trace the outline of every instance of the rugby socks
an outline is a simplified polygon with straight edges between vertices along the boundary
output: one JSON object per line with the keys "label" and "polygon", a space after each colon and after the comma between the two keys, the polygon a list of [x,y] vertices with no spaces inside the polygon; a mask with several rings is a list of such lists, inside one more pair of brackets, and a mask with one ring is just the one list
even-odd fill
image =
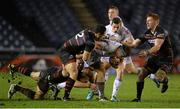
{"label": "rugby socks", "polygon": [[114,81],[112,94],[112,98],[114,95],[116,97],[120,87],[122,83],[121,79],[120,78],[116,78]]}
{"label": "rugby socks", "polygon": [[69,98],[70,93],[72,88],[73,88],[75,82],[76,81],[70,78],[68,78],[68,80],[66,82],[65,90],[64,99]]}
{"label": "rugby socks", "polygon": [[21,73],[27,76],[30,76],[32,72],[32,69],[27,68],[25,67],[19,66],[15,66],[15,69],[16,71]]}
{"label": "rugby socks", "polygon": [[155,74],[152,74],[148,75],[149,78],[153,80],[156,79]]}
{"label": "rugby socks", "polygon": [[144,87],[144,82],[138,82],[136,83],[137,87],[137,99],[141,100],[142,91]]}
{"label": "rugby socks", "polygon": [[61,83],[57,84],[58,91],[59,90],[63,88],[65,88],[66,84],[66,82]]}
{"label": "rugby socks", "polygon": [[99,98],[102,99],[100,98],[104,98],[104,87],[105,83],[103,82],[97,82],[97,86],[99,94]]}
{"label": "rugby socks", "polygon": [[109,76],[109,72],[106,72],[105,75],[105,82],[108,80]]}
{"label": "rugby socks", "polygon": [[29,98],[32,99],[34,99],[35,92],[29,89],[21,87],[17,85],[15,86],[15,90],[23,94]]}

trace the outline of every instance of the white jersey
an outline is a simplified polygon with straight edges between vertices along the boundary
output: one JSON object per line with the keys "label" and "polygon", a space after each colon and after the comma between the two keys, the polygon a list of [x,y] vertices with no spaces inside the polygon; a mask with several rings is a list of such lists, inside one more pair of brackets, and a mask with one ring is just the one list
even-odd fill
{"label": "white jersey", "polygon": [[116,49],[120,46],[122,46],[122,44],[118,42],[109,40],[107,39],[103,40],[98,43],[104,48],[100,49],[108,53],[114,53]]}
{"label": "white jersey", "polygon": [[[115,41],[119,43],[122,41],[125,41],[129,39],[130,38],[134,39],[130,31],[123,25],[122,26],[115,34],[112,30],[112,28],[111,24],[110,24],[106,26],[106,31],[105,36],[106,34],[107,39],[112,40],[109,42],[114,41]],[[132,62],[132,60],[130,56],[126,57],[125,57],[123,62],[124,64],[128,64]],[[107,46],[109,47],[109,50],[114,49],[113,44],[111,46]]]}
{"label": "white jersey", "polygon": [[134,39],[130,31],[124,26],[121,27],[116,33],[112,32],[112,28],[111,24],[110,24],[106,26],[106,33],[105,34],[108,39],[119,42],[128,40],[130,38]]}

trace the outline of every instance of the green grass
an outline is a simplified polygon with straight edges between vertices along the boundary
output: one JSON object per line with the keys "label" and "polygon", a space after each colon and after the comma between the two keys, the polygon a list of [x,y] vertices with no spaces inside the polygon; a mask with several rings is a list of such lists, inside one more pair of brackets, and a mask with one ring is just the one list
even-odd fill
{"label": "green grass", "polygon": [[[10,75],[6,74],[0,73],[0,108],[8,107],[9,108],[15,107],[18,108],[22,107],[37,108],[35,107],[44,108],[52,107],[55,108],[65,107],[70,108],[180,108],[180,75],[169,75],[170,80],[169,84],[169,88],[167,92],[163,94],[160,93],[160,88],[157,88],[153,82],[151,80],[147,79],[145,81],[145,85],[142,97],[142,102],[140,103],[129,102],[135,97],[136,93],[136,83],[137,75],[132,74],[128,74],[124,76],[124,78],[122,86],[119,92],[118,96],[121,101],[116,103],[108,101],[109,102],[97,102],[96,97],[91,101],[86,101],[85,97],[86,97],[88,90],[88,89],[73,88],[71,95],[73,99],[72,101],[64,102],[65,101],[55,100],[48,100],[48,98],[51,98],[50,93],[46,95],[47,100],[31,100],[29,99],[25,96],[19,93],[16,93],[11,100],[7,100],[7,93],[10,83],[8,83],[8,79],[10,79]],[[23,81],[21,85],[32,89],[35,90],[35,88],[36,82],[27,77],[19,75],[17,80],[11,81],[11,83],[18,83],[19,81]],[[111,94],[114,77],[115,76],[111,76],[106,84],[105,94],[109,99],[111,95]],[[59,96],[63,96],[64,91],[61,91],[59,95]]]}

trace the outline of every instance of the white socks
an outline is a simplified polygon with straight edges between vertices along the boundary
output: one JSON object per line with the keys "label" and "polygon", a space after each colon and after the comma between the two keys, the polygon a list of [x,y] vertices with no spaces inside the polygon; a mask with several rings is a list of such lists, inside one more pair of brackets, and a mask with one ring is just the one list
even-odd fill
{"label": "white socks", "polygon": [[63,88],[65,88],[66,84],[66,82],[61,83],[57,84],[58,91],[59,90]]}
{"label": "white socks", "polygon": [[112,96],[116,96],[122,83],[122,81],[118,78],[117,77],[114,81],[113,87]]}
{"label": "white socks", "polygon": [[155,74],[150,74],[149,77],[150,79],[154,80],[156,78]]}

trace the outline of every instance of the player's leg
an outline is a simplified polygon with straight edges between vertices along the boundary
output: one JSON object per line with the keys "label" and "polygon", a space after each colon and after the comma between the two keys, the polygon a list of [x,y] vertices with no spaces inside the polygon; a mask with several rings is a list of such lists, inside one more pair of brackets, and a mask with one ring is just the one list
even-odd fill
{"label": "player's leg", "polygon": [[9,64],[8,67],[10,69],[10,73],[12,73],[12,74],[16,72],[19,72],[27,76],[31,76],[30,75],[32,71],[32,69],[25,67],[24,67],[20,65]]}
{"label": "player's leg", "polygon": [[[87,100],[92,100],[94,96],[94,95],[98,95],[98,90],[90,90],[89,89],[88,94],[86,97]],[[94,76],[94,83],[97,83],[97,72],[93,72],[95,73]]]}
{"label": "player's leg", "polygon": [[44,91],[38,86],[37,85],[36,90],[34,97],[35,100],[42,99],[43,99],[43,98],[46,93],[48,89],[44,90]]}
{"label": "player's leg", "polygon": [[148,76],[156,85],[158,89],[160,86],[160,82],[156,76],[155,74],[149,74]]}
{"label": "player's leg", "polygon": [[[138,74],[140,72],[141,68],[139,68],[135,67],[134,63],[132,62],[132,58],[131,57],[127,57],[123,59],[125,60],[123,61],[125,65],[125,68],[128,73],[134,73]],[[151,74],[147,76],[155,83],[158,88],[160,87],[160,84],[155,75],[156,74]]]}
{"label": "player's leg", "polygon": [[69,100],[69,96],[72,89],[77,78],[77,76],[78,72],[76,62],[75,61],[70,63],[69,63],[65,65],[65,68],[66,70],[69,74],[70,75],[67,81],[66,80],[65,93],[63,98],[66,102],[66,100]]}
{"label": "player's leg", "polygon": [[15,72],[18,72],[24,75],[29,76],[33,79],[37,81],[38,79],[39,81],[40,72],[35,72],[31,69],[26,67],[24,67],[20,65],[9,64],[8,67],[10,70],[10,72],[13,76]]}
{"label": "player's leg", "polygon": [[157,64],[156,59],[157,61],[156,57],[153,57],[149,58],[147,63],[143,69],[141,70],[143,71],[138,74],[138,79],[136,83],[137,88],[136,92],[137,90],[136,97],[136,98],[131,101],[135,102],[140,102],[141,101],[141,97],[144,86],[144,80],[149,74],[157,72],[157,71],[159,68],[159,66]]}
{"label": "player's leg", "polygon": [[123,61],[124,67],[125,65],[125,70],[129,73],[138,73],[138,69],[137,69],[132,61],[132,59],[129,55],[128,57],[125,57]]}
{"label": "player's leg", "polygon": [[104,94],[105,82],[105,76],[106,68],[105,67],[106,63],[102,62],[101,63],[100,61],[96,63],[93,68],[95,68],[95,72],[97,72],[96,81],[97,88],[99,97],[99,101],[106,101],[106,98]]}
{"label": "player's leg", "polygon": [[114,102],[118,102],[119,100],[117,97],[117,95],[122,83],[123,73],[124,69],[124,65],[125,64],[121,63],[116,70],[116,77],[113,84],[113,88],[111,97],[111,101]]}
{"label": "player's leg", "polygon": [[35,92],[27,88],[24,88],[20,86],[15,84],[11,84],[8,92],[8,98],[11,99],[13,95],[17,92],[19,92],[23,94],[29,98],[32,99],[34,99]]}
{"label": "player's leg", "polygon": [[105,99],[104,98],[105,96],[104,95],[105,81],[105,70],[97,70],[97,82],[96,82],[99,95],[99,99],[100,101],[104,101]]}
{"label": "player's leg", "polygon": [[49,88],[49,84],[47,78],[42,78],[38,81],[37,85],[36,90],[34,97],[35,100],[39,99],[43,99],[44,96],[47,92]]}
{"label": "player's leg", "polygon": [[164,58],[166,59],[162,58],[159,62],[159,64],[161,64],[160,68],[163,72],[161,73],[163,73],[163,77],[160,82],[163,84],[161,91],[161,93],[163,93],[167,91],[168,87],[168,78],[167,73],[172,71],[172,66],[173,66],[172,62],[172,58],[168,57],[170,58]]}

